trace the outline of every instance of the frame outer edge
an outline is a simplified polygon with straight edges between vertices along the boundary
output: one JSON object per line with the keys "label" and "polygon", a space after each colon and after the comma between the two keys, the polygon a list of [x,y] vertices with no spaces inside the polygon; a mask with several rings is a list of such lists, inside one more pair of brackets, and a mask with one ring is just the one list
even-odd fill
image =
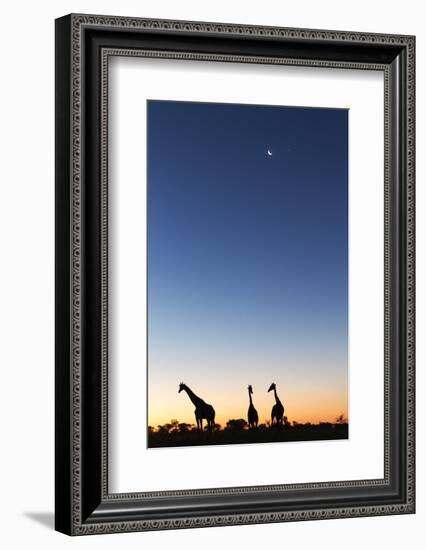
{"label": "frame outer edge", "polygon": [[70,273],[70,240],[71,236],[70,217],[70,180],[71,176],[70,153],[70,132],[71,116],[70,107],[71,85],[70,73],[71,69],[71,19],[67,16],[55,21],[55,205],[55,374],[55,529],[64,533],[71,534],[71,447],[70,443],[71,429],[70,385],[71,381],[70,346],[71,329],[70,324],[70,304],[71,296]]}
{"label": "frame outer edge", "polygon": [[[234,36],[248,35],[265,39],[286,38],[326,41],[397,45],[408,50],[407,70],[408,74],[408,141],[407,146],[408,172],[407,204],[414,206],[414,37],[351,32],[280,28],[179,21],[153,20],[108,16],[72,15],[68,16],[71,26],[71,132],[72,174],[71,235],[71,315],[72,368],[71,377],[71,453],[72,459],[70,496],[72,503],[71,534],[91,534],[143,530],[179,528],[315,519],[324,519],[334,517],[355,517],[414,512],[414,425],[407,431],[409,452],[408,456],[407,475],[412,476],[407,486],[407,500],[405,504],[388,506],[351,507],[335,509],[257,514],[230,515],[187,519],[156,521],[109,522],[89,525],[82,523],[81,508],[80,464],[81,460],[80,388],[81,372],[81,216],[81,151],[81,35],[83,26],[92,26],[128,29],[171,30],[177,32],[210,33]],[[412,251],[413,259],[407,263],[407,279],[413,281],[407,288],[408,315],[413,324],[407,323],[407,352],[408,378],[408,423],[414,421],[414,210],[407,218],[407,250]]]}
{"label": "frame outer edge", "polygon": [[407,179],[405,192],[407,197],[406,220],[407,242],[406,246],[407,276],[407,291],[406,304],[407,326],[407,340],[406,359],[407,365],[407,492],[407,504],[411,513],[415,513],[416,507],[416,495],[415,480],[416,476],[415,449],[415,368],[416,353],[415,348],[415,307],[416,303],[415,286],[415,251],[416,247],[415,234],[416,227],[415,210],[415,167],[416,159],[415,134],[416,130],[415,123],[416,102],[415,71],[416,54],[415,47],[416,40],[414,36],[408,39],[407,48],[407,141],[406,145],[407,153]]}

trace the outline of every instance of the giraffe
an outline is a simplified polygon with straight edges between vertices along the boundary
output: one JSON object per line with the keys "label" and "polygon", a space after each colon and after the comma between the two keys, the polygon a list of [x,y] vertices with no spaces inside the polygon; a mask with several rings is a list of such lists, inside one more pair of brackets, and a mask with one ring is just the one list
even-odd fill
{"label": "giraffe", "polygon": [[252,429],[257,428],[258,422],[258,414],[253,404],[252,399],[253,390],[251,385],[249,385],[248,388],[249,400],[250,402],[248,412],[248,419],[249,429]]}
{"label": "giraffe", "polygon": [[276,384],[272,383],[267,392],[274,391],[275,400],[275,404],[272,408],[271,415],[272,426],[280,427],[283,423],[284,407],[281,402],[277,394],[276,389]]}
{"label": "giraffe", "polygon": [[185,384],[181,382],[179,385],[178,393],[185,391],[192,402],[196,407],[194,411],[198,430],[201,431],[203,430],[203,419],[207,420],[208,431],[212,431],[214,427],[215,411],[213,407],[200,398]]}

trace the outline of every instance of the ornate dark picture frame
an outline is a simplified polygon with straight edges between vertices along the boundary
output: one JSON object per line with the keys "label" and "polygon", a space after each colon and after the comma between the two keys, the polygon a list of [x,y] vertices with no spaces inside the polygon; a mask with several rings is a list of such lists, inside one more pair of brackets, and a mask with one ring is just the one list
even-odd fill
{"label": "ornate dark picture frame", "polygon": [[[329,31],[83,15],[68,15],[56,21],[56,438],[56,530],[73,535],[270,522],[415,513],[414,403],[414,268],[415,40],[413,36],[370,34]],[[108,439],[107,268],[107,196],[108,190],[107,147],[108,100],[107,93],[108,58],[116,55],[201,60],[378,70],[384,73],[385,138],[384,147],[385,264],[384,283],[385,308],[384,449],[384,479],[306,484],[240,487],[147,493],[113,494],[108,493],[107,443]]]}

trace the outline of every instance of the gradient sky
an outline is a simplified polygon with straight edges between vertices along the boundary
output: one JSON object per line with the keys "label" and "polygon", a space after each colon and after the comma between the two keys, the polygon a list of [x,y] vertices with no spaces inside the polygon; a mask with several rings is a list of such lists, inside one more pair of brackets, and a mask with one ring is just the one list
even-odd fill
{"label": "gradient sky", "polygon": [[229,418],[246,418],[248,405],[247,384],[253,384],[254,400],[261,422],[269,419],[274,397],[266,391],[274,381],[289,421],[332,421],[340,414],[348,414],[348,175],[348,110],[162,101],[148,101],[148,422],[152,427],[174,419],[194,423],[194,407],[185,393],[178,394],[178,383],[183,381],[216,410],[216,421],[224,425]]}

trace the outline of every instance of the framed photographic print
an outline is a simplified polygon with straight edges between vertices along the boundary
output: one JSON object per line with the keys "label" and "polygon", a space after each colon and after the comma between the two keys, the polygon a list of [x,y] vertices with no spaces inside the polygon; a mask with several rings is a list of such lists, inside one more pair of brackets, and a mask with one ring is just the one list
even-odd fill
{"label": "framed photographic print", "polygon": [[56,529],[71,535],[412,513],[415,509],[414,434],[414,157],[415,146],[414,36],[387,35],[73,14],[56,20]]}

